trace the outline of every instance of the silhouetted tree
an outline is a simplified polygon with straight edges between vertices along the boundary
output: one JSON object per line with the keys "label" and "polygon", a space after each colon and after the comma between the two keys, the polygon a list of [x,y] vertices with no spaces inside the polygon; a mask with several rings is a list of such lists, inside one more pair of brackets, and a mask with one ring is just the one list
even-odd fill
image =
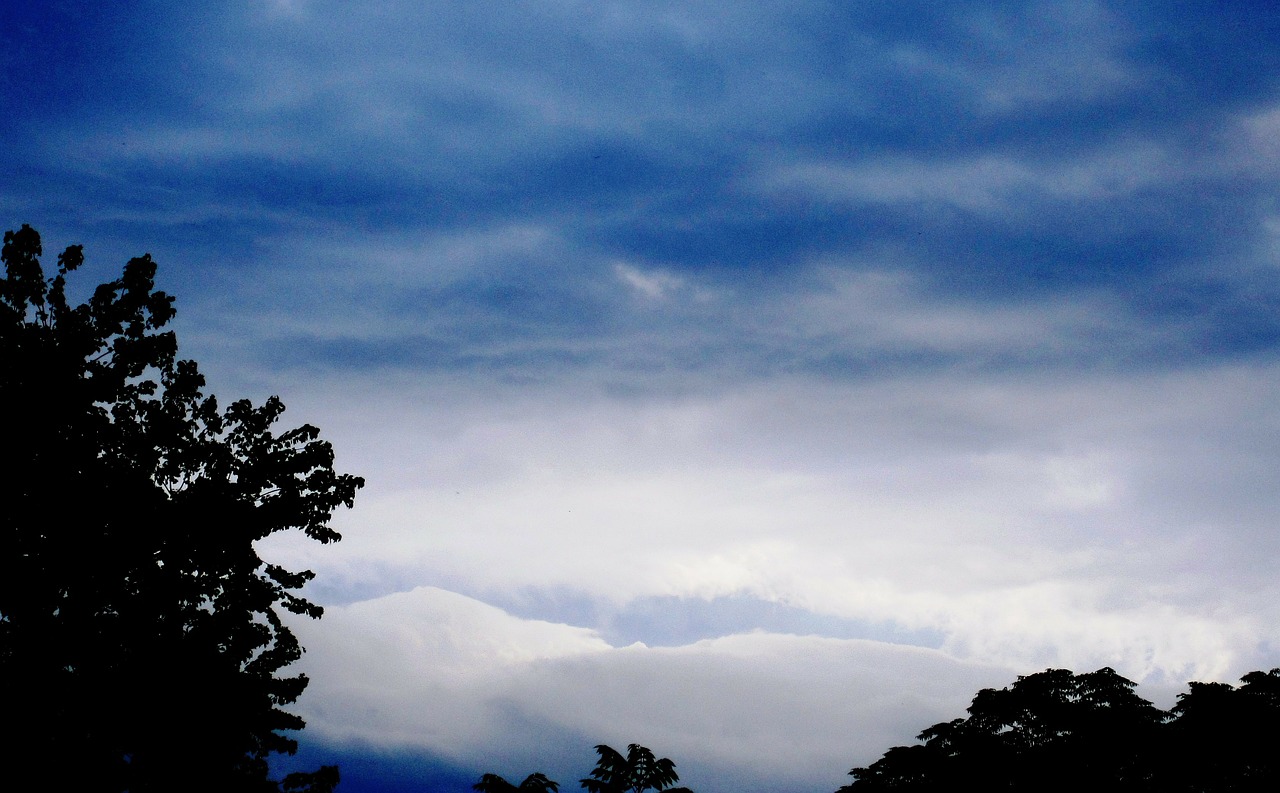
{"label": "silhouetted tree", "polygon": [[1213,793],[1217,791],[1280,791],[1280,669],[1273,669],[1268,673],[1257,671],[1246,674],[1238,688],[1222,683],[1192,683],[1170,712],[1169,733],[1161,765],[1160,790]]}
{"label": "silhouetted tree", "polygon": [[646,790],[667,791],[671,793],[693,793],[686,787],[669,787],[679,781],[674,762],[666,758],[657,759],[652,751],[636,744],[631,744],[625,757],[611,747],[602,744],[595,747],[599,758],[589,778],[581,779],[581,786],[591,793],[641,793]]}
{"label": "silhouetted tree", "polygon": [[[296,700],[308,681],[281,672],[303,652],[278,610],[318,618],[321,609],[295,593],[313,574],[289,571],[260,559],[254,543],[278,531],[297,529],[323,544],[340,539],[328,521],[339,504],[350,506],[362,479],[333,472],[333,451],[311,426],[273,433],[284,406],[274,397],[257,407],[242,399],[221,410],[194,362],[178,359],[174,333],[163,329],[175,314],[171,297],[154,288],[155,265],[149,255],[129,260],[119,279],[103,284],[81,305],[69,301],[67,278],[84,260],[80,245],[60,253],[55,275],[45,275],[39,234],[26,225],[3,236],[4,281],[0,282],[0,415],[4,422],[6,472],[0,479],[0,688],[6,736],[0,745],[10,776],[20,768],[45,776],[40,787],[81,791],[280,790],[268,777],[267,757],[297,748],[284,731],[302,728],[303,720],[280,709]],[[286,791],[331,790],[338,780],[335,767],[310,774],[292,774],[281,783]]]}
{"label": "silhouetted tree", "polygon": [[519,791],[528,791],[540,793],[557,793],[559,784],[540,773],[535,773],[526,777],[519,786],[515,786],[502,777],[494,774],[484,774],[479,781],[472,786],[474,790],[484,793],[515,793]]}
{"label": "silhouetted tree", "polygon": [[[668,793],[693,793],[686,787],[672,787],[678,780],[674,762],[666,758],[657,759],[652,751],[636,744],[631,744],[625,757],[611,747],[602,744],[595,747],[599,757],[590,777],[581,781],[581,786],[591,793],[641,793],[647,790],[664,791]],[[558,784],[539,773],[529,775],[518,788],[499,775],[486,773],[471,787],[481,793],[511,793],[515,791],[532,791],[557,793]]]}
{"label": "silhouetted tree", "polygon": [[1134,693],[1134,684],[1107,668],[1079,676],[1058,668],[1019,678],[1009,689],[979,691],[970,706],[968,718],[937,724],[920,733],[921,745],[892,748],[868,767],[851,770],[854,781],[837,793],[874,793],[878,791],[936,791],[966,789],[1021,791],[1159,791],[1165,793],[1274,792],[1280,785],[1280,669],[1246,674],[1238,688],[1226,684],[1193,682],[1172,709],[1164,713]]}
{"label": "silhouetted tree", "polygon": [[1078,676],[1067,670],[1053,669],[1017,679],[1013,686],[1000,690],[986,689],[979,692],[968,709],[969,717],[933,725],[918,736],[924,745],[893,748],[871,766],[850,771],[855,781],[839,790],[843,793],[870,793],[883,790],[926,791],[963,788],[1039,791],[1097,789],[1120,790],[1155,790],[1153,752],[1165,714],[1134,693],[1134,683],[1107,668]]}

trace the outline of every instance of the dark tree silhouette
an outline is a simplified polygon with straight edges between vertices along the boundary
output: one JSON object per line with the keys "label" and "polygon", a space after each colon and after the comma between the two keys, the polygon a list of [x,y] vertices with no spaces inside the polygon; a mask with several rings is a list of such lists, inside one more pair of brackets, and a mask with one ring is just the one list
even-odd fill
{"label": "dark tree silhouette", "polygon": [[154,289],[155,264],[148,255],[128,261],[119,279],[103,284],[81,305],[69,301],[67,277],[84,261],[80,245],[65,249],[51,278],[42,270],[40,235],[26,225],[3,236],[4,281],[0,283],[0,403],[8,471],[0,479],[0,690],[7,735],[0,748],[11,776],[20,767],[46,776],[41,787],[82,791],[329,790],[337,783],[336,767],[270,782],[266,758],[297,747],[283,731],[301,729],[303,720],[281,709],[296,700],[308,681],[281,673],[302,651],[278,610],[318,618],[322,610],[295,593],[313,574],[289,571],[260,559],[253,543],[279,531],[297,529],[323,544],[340,539],[327,522],[338,505],[350,506],[362,479],[333,472],[333,451],[311,426],[273,433],[283,407],[276,397],[257,407],[242,399],[221,410],[194,362],[178,359],[175,336],[164,328],[174,315],[172,297]]}
{"label": "dark tree silhouette", "polygon": [[1192,683],[1170,712],[1169,733],[1162,768],[1161,789],[1171,791],[1280,791],[1280,697],[1280,668],[1267,673],[1256,671],[1246,674],[1238,688],[1219,683]]}
{"label": "dark tree silhouette", "polygon": [[588,778],[581,780],[581,786],[591,793],[641,793],[646,790],[665,791],[669,793],[693,793],[686,787],[669,787],[679,781],[674,762],[666,758],[657,759],[651,750],[636,744],[631,744],[625,757],[611,747],[602,744],[595,747],[599,756],[596,766]]}
{"label": "dark tree silhouette", "polygon": [[968,710],[969,717],[933,725],[919,735],[922,745],[893,747],[871,766],[851,770],[854,781],[837,793],[974,789],[1021,791],[1066,791],[1095,790],[1215,793],[1219,791],[1280,791],[1280,767],[1275,746],[1280,745],[1280,669],[1245,674],[1241,688],[1219,683],[1193,683],[1174,708],[1164,713],[1134,693],[1134,683],[1107,668],[1079,675],[1058,668],[1019,678],[1009,689],[979,691]]}
{"label": "dark tree silhouette", "polygon": [[[610,747],[602,744],[595,747],[599,757],[590,777],[581,780],[581,786],[591,793],[642,793],[647,790],[663,791],[667,793],[693,793],[687,787],[670,787],[679,781],[674,762],[666,758],[657,759],[652,751],[636,744],[629,745],[626,757]],[[511,793],[515,791],[531,791],[556,793],[559,785],[538,772],[527,777],[518,788],[502,777],[494,774],[484,774],[472,788],[482,793]]]}
{"label": "dark tree silhouette", "polygon": [[893,748],[869,767],[852,769],[853,782],[839,791],[853,793],[887,790],[924,791],[960,788],[1049,791],[1091,789],[1150,790],[1152,772],[1147,760],[1165,714],[1132,692],[1135,684],[1108,668],[1080,675],[1056,668],[1018,679],[1011,688],[979,691],[968,710],[969,717],[933,725],[918,736],[924,745]]}
{"label": "dark tree silhouette", "polygon": [[479,781],[472,786],[474,790],[484,793],[515,793],[519,791],[527,791],[541,793],[556,793],[559,787],[558,783],[549,779],[541,773],[534,773],[525,778],[519,786],[515,786],[502,777],[494,774],[484,774]]}

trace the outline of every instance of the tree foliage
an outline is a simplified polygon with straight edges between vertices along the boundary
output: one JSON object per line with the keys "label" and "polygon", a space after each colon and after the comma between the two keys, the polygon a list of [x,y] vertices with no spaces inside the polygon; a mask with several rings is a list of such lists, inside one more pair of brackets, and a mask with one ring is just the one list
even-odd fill
{"label": "tree foliage", "polygon": [[[4,281],[0,282],[0,391],[9,472],[0,483],[0,692],[11,729],[2,749],[12,768],[60,769],[57,788],[84,790],[279,790],[268,778],[267,757],[296,750],[296,742],[282,732],[302,728],[303,720],[281,709],[297,700],[308,681],[282,673],[303,651],[281,618],[281,610],[317,618],[322,610],[296,593],[313,573],[290,571],[260,559],[254,544],[276,532],[295,529],[324,544],[341,539],[328,523],[338,505],[351,505],[362,479],[333,471],[333,451],[311,425],[276,433],[273,428],[284,408],[276,397],[257,407],[245,399],[220,408],[194,362],[178,359],[175,335],[165,328],[174,316],[173,298],[154,287],[156,265],[148,254],[128,261],[118,279],[99,285],[84,304],[68,300],[68,278],[84,261],[80,245],[58,254],[56,272],[46,276],[38,233],[26,225],[3,236]],[[286,778],[284,790],[325,790],[337,783],[336,768]]]}
{"label": "tree foliage", "polygon": [[672,793],[693,793],[687,788],[670,787],[679,781],[674,762],[667,758],[657,758],[651,750],[637,744],[629,744],[626,757],[605,744],[595,746],[599,759],[589,778],[580,780],[581,786],[591,793],[641,793],[646,790],[665,791]]}
{"label": "tree foliage", "polygon": [[1165,789],[1172,791],[1280,791],[1280,687],[1280,667],[1269,672],[1254,671],[1243,676],[1242,685],[1235,687],[1220,683],[1193,683],[1170,712],[1165,766],[1168,770]]}
{"label": "tree foliage", "polygon": [[[580,780],[580,785],[590,793],[642,793],[647,790],[662,791],[666,793],[693,793],[686,787],[670,787],[679,781],[674,762],[667,758],[657,758],[651,750],[637,744],[630,744],[626,757],[609,746],[601,744],[595,747],[598,757],[597,763],[588,778]],[[539,772],[526,778],[518,787],[496,774],[484,774],[472,788],[482,793],[512,793],[516,791],[531,791],[556,793],[559,785]]]}
{"label": "tree foliage", "polygon": [[973,788],[1018,791],[1065,791],[1088,790],[1196,792],[1280,790],[1280,766],[1275,749],[1280,738],[1280,669],[1247,674],[1240,688],[1218,683],[1193,683],[1172,710],[1164,712],[1134,693],[1135,684],[1107,668],[1081,675],[1057,668],[1020,678],[1010,687],[1000,690],[984,689],[974,697],[966,718],[936,724],[920,733],[918,745],[893,747],[871,766],[852,769],[853,782],[839,789],[838,793],[874,793],[878,791],[936,791]]}
{"label": "tree foliage", "polygon": [[526,777],[519,786],[514,785],[501,776],[487,773],[483,775],[479,781],[472,786],[474,790],[484,793],[515,793],[519,791],[527,791],[531,793],[557,793],[559,785],[541,773],[535,773]]}

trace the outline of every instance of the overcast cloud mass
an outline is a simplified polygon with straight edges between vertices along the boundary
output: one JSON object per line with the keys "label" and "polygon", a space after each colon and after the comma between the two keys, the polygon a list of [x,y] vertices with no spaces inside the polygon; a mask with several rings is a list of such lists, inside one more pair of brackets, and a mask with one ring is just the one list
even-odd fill
{"label": "overcast cloud mass", "polygon": [[198,360],[221,398],[282,396],[289,425],[314,422],[337,447],[339,467],[369,480],[334,547],[273,540],[273,559],[314,569],[325,619],[299,627],[312,684],[303,698],[305,759],[343,763],[343,790],[463,790],[486,770],[516,779],[541,770],[572,791],[593,763],[593,744],[639,742],[676,761],[684,783],[702,793],[736,790],[824,791],[931,723],[960,716],[974,692],[1048,667],[1115,668],[1163,707],[1188,679],[1234,681],[1246,671],[1280,666],[1280,313],[1280,19],[1271,3],[571,1],[481,3],[243,0],[236,2],[5,3],[0,13],[0,210],[6,228],[35,225],[48,252],[84,242],[91,286],[143,251],[160,261],[160,287],[178,296],[181,353]]}

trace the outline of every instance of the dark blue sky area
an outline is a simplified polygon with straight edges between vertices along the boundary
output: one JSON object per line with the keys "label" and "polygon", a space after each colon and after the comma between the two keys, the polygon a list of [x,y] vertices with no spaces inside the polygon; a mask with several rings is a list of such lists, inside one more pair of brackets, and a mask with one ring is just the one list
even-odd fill
{"label": "dark blue sky area", "polygon": [[[1152,322],[1183,322],[1192,294],[1209,315],[1275,299],[1274,278],[1238,280],[1217,270],[1215,260],[1247,258],[1276,198],[1265,155],[1241,152],[1249,116],[1266,113],[1278,72],[1275,17],[1260,4],[1180,4],[1154,11],[1088,6],[1049,11],[1037,4],[1002,4],[989,10],[932,3],[858,6],[816,3],[787,10],[749,5],[721,17],[702,5],[646,22],[637,9],[590,14],[573,25],[537,6],[494,19],[470,12],[404,9],[324,21],[336,7],[243,4],[234,15],[138,3],[91,10],[71,4],[6,10],[6,202],[26,221],[45,216],[77,237],[154,238],[170,243],[187,282],[209,267],[306,259],[306,250],[264,247],[266,238],[320,232],[358,240],[381,234],[431,234],[528,221],[548,226],[587,256],[623,259],[742,288],[775,289],[821,260],[842,267],[918,270],[922,288],[966,300],[1019,300],[1056,291],[1104,290]],[[496,288],[491,277],[475,284],[476,309],[590,316],[605,310],[564,282],[529,290]],[[1205,352],[1268,351],[1276,332],[1262,310],[1232,331],[1204,340]],[[518,258],[498,277],[522,279]]]}

